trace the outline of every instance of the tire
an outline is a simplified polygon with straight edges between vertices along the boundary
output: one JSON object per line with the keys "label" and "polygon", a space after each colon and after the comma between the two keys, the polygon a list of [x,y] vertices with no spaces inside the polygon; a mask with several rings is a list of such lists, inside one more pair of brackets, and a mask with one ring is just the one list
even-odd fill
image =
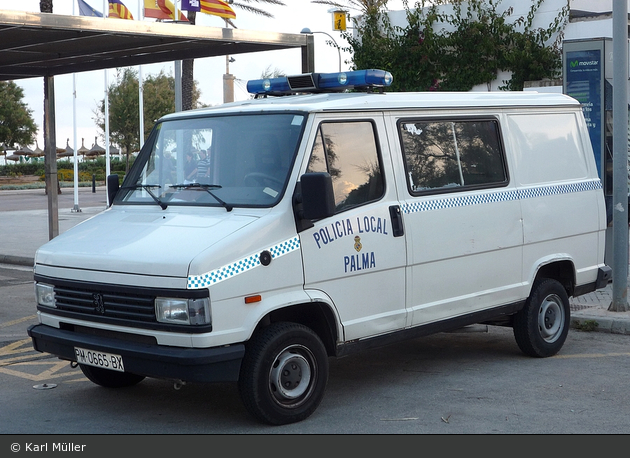
{"label": "tire", "polygon": [[324,395],[328,377],[328,355],[320,338],[309,328],[296,323],[278,322],[259,330],[247,344],[244,358],[242,362],[238,386],[242,402],[250,414],[260,421],[272,425],[280,425],[302,421],[311,415],[319,405]]}
{"label": "tire", "polygon": [[125,372],[120,372],[79,364],[79,366],[85,376],[92,382],[98,385],[109,388],[120,388],[133,386],[141,382],[146,377]]}
{"label": "tire", "polygon": [[555,355],[562,347],[568,334],[570,323],[570,306],[566,290],[558,281],[551,279],[543,279],[536,282],[528,299],[523,309],[516,314],[513,325],[513,330],[516,341],[521,351],[527,355],[535,357],[547,357]]}

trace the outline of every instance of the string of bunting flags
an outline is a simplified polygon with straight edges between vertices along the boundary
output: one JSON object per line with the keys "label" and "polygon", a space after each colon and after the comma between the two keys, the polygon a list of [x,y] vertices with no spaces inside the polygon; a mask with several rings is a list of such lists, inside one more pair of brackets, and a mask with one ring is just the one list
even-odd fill
{"label": "string of bunting flags", "polygon": [[[175,20],[175,8],[173,3],[169,0],[144,0],[144,16],[147,17],[159,19]],[[178,21],[188,21],[187,17],[183,14],[180,8]]]}
{"label": "string of bunting flags", "polygon": [[[178,12],[179,21],[188,21],[187,17],[183,13],[183,11],[193,11],[218,16],[227,19],[236,19],[236,14],[226,1],[220,0],[181,0],[181,5]],[[175,6],[171,0],[144,0],[144,17],[159,19],[175,20]],[[133,15],[121,0],[108,0],[109,8],[108,17],[133,20]],[[91,6],[84,0],[77,0],[81,17],[82,16],[103,17],[103,14]]]}

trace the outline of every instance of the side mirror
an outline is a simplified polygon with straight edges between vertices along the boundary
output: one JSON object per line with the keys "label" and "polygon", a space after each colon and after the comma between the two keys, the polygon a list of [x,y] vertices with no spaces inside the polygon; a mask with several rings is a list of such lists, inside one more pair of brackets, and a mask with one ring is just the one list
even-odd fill
{"label": "side mirror", "polygon": [[112,205],[114,199],[119,189],[119,178],[117,174],[112,174],[107,177],[107,188],[108,208]]}
{"label": "side mirror", "polygon": [[331,176],[328,173],[322,172],[316,173],[306,173],[300,178],[301,186],[302,218],[313,220],[325,218],[335,214],[336,207],[335,203]]}

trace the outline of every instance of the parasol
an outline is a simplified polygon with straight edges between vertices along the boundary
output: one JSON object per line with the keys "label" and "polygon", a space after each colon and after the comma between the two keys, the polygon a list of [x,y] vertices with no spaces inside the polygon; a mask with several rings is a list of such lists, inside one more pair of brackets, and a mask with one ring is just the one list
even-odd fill
{"label": "parasol", "polygon": [[33,152],[33,156],[36,157],[43,157],[45,154],[43,150],[42,151],[38,145],[37,139],[36,141],[36,147],[34,151]]}
{"label": "parasol", "polygon": [[60,153],[58,148],[57,157],[59,158],[64,157],[68,158],[69,157],[74,156],[74,150],[70,147],[69,142],[69,137],[67,140],[67,144],[65,150],[61,150],[63,151]]}
{"label": "parasol", "polygon": [[32,156],[33,152],[33,150],[24,145],[19,149],[14,152],[15,155],[22,156]]}
{"label": "parasol", "polygon": [[83,155],[84,157],[89,150],[84,146],[84,138],[82,138],[82,143],[81,147],[77,150],[77,154]]}
{"label": "parasol", "polygon": [[97,141],[97,137],[95,137],[95,142],[91,149],[86,153],[87,158],[88,157],[95,158],[101,155],[105,155],[105,149],[99,145],[98,145]]}

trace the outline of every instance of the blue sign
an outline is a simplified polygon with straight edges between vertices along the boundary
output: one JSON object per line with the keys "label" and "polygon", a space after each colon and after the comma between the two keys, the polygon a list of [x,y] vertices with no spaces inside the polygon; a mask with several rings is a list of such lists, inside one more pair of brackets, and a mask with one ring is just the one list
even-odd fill
{"label": "blue sign", "polygon": [[584,116],[586,121],[598,171],[601,179],[602,169],[602,106],[603,98],[602,89],[603,67],[600,49],[567,52],[565,56],[566,94],[576,99],[582,104]]}

